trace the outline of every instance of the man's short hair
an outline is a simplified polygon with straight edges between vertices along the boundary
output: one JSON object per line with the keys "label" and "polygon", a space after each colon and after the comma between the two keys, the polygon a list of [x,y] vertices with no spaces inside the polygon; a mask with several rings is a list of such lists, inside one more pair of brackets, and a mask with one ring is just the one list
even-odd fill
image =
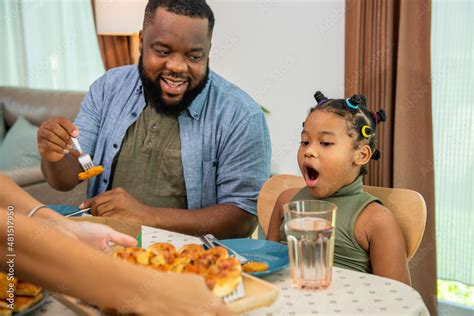
{"label": "man's short hair", "polygon": [[153,23],[154,17],[157,9],[161,7],[168,11],[176,14],[193,18],[202,18],[208,20],[208,32],[209,38],[211,38],[215,21],[213,12],[205,0],[149,0],[145,10],[144,20],[143,25],[143,30],[149,24]]}

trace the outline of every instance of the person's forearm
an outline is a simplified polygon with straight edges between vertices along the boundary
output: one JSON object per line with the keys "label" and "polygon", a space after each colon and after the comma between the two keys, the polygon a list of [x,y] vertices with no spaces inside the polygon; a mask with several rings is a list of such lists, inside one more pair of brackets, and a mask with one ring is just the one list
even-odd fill
{"label": "person's forearm", "polygon": [[74,156],[70,154],[66,154],[62,160],[56,162],[52,162],[46,161],[42,158],[41,165],[41,169],[46,179],[50,186],[57,190],[62,191],[67,191],[71,190],[81,182],[78,178],[78,174],[83,171],[78,161]]}
{"label": "person's forearm", "polygon": [[35,199],[28,194],[23,190],[12,180],[7,176],[0,173],[0,187],[2,188],[0,191],[0,208],[6,208],[10,206],[14,207],[16,211],[26,215],[27,211],[35,207],[41,203]]}
{"label": "person's forearm", "polygon": [[152,225],[156,227],[189,235],[199,236],[207,233],[211,233],[220,239],[242,237],[247,237],[251,235],[255,228],[257,223],[257,217],[231,204],[221,204],[201,209],[191,210],[176,209],[147,207],[146,211],[152,214],[153,221]]}
{"label": "person's forearm", "polygon": [[[124,305],[126,300],[135,296],[145,280],[149,279],[153,275],[143,276],[145,270],[117,260],[61,233],[43,222],[29,219],[17,213],[14,219],[15,236],[13,249],[15,254],[14,260],[15,264],[15,272],[20,278],[43,286],[48,289],[77,297],[94,304],[117,308]],[[0,236],[3,241],[0,245],[2,258],[6,258],[6,213],[3,209],[0,214],[1,226]],[[1,265],[4,269],[6,263],[2,259]]]}
{"label": "person's forearm", "polygon": [[[12,180],[5,175],[0,173],[0,187],[3,187],[0,191],[0,208],[4,208],[13,207],[16,214],[28,215],[28,212],[42,203],[37,200],[27,193]],[[50,225],[56,225],[67,228],[74,223],[68,220],[61,215],[54,211],[46,208],[43,208],[35,213],[34,218],[46,220]]]}

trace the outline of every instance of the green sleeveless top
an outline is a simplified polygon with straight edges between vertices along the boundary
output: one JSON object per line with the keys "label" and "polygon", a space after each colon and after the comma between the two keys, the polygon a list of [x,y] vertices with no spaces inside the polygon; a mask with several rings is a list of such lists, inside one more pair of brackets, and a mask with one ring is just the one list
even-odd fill
{"label": "green sleeveless top", "polygon": [[[336,227],[334,257],[334,266],[367,273],[372,273],[369,254],[357,242],[354,233],[354,228],[356,220],[361,211],[370,203],[375,202],[382,204],[379,199],[363,191],[362,175],[360,176],[352,183],[342,188],[332,195],[321,200],[333,203],[337,205],[336,218]],[[293,197],[292,201],[311,200],[318,200],[312,196],[308,188],[304,187]],[[281,239],[286,241],[286,235],[284,231],[284,225],[282,225],[280,231],[280,236],[285,236]]]}

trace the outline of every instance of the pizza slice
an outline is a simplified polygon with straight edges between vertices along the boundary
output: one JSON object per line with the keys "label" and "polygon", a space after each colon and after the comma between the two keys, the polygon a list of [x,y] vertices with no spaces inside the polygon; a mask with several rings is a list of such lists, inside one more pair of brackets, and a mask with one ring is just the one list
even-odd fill
{"label": "pizza slice", "polygon": [[12,314],[12,310],[9,308],[4,307],[0,307],[0,316],[11,316]]}
{"label": "pizza slice", "polygon": [[21,312],[26,310],[38,302],[43,298],[43,294],[41,292],[39,295],[32,297],[23,296],[19,296],[15,297],[14,308],[14,312]]}
{"label": "pizza slice", "polygon": [[135,247],[129,247],[119,251],[114,252],[113,256],[132,263],[136,263],[140,262],[147,267],[160,271],[192,273],[204,277],[207,285],[217,297],[221,298],[233,292],[242,280],[242,268],[240,263],[237,259],[230,257],[227,250],[223,247],[217,247],[206,250],[200,245],[196,244],[186,244],[177,251],[174,246],[168,243],[155,243],[146,250]]}
{"label": "pizza slice", "polygon": [[226,249],[222,247],[215,247],[201,252],[198,258],[194,260],[190,261],[188,265],[184,267],[183,271],[189,273],[194,273],[202,276],[207,277],[209,273],[209,269],[211,266],[216,264],[219,260],[223,259],[228,258],[228,253]]}
{"label": "pizza slice", "polygon": [[145,266],[149,265],[152,254],[148,252],[144,249],[137,247],[128,247],[123,250],[119,250],[114,252],[113,255],[115,257],[131,263],[145,265]]}
{"label": "pizza slice", "polygon": [[217,297],[221,298],[233,292],[242,281],[242,270],[241,266],[240,261],[232,257],[228,257],[220,260],[214,265],[209,268],[209,273],[206,279],[207,285],[211,288],[213,292]]}
{"label": "pizza slice", "polygon": [[150,264],[157,268],[160,270],[162,269],[167,270],[172,263],[174,262],[177,255],[177,251],[173,245],[168,243],[156,243],[152,245],[146,250],[151,254]]}
{"label": "pizza slice", "polygon": [[41,293],[42,289],[42,288],[33,284],[25,282],[19,281],[17,284],[15,294],[21,296],[36,296]]}
{"label": "pizza slice", "polygon": [[228,258],[229,257],[227,249],[223,248],[225,247],[217,247],[211,248],[203,252],[198,260],[208,267],[217,263],[219,260]]}
{"label": "pizza slice", "polygon": [[13,280],[8,280],[8,275],[2,272],[0,272],[0,299],[3,299],[1,300],[8,298],[8,291],[11,283],[12,283],[14,288],[15,286],[16,288],[17,280],[15,277]]}

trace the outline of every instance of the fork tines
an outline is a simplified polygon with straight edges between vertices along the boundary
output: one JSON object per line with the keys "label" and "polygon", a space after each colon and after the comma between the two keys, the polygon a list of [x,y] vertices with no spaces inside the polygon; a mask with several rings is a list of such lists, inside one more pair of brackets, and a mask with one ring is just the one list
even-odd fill
{"label": "fork tines", "polygon": [[243,281],[241,281],[234,291],[227,295],[223,297],[224,304],[225,303],[229,303],[235,301],[244,297],[245,296],[245,292],[244,288]]}

